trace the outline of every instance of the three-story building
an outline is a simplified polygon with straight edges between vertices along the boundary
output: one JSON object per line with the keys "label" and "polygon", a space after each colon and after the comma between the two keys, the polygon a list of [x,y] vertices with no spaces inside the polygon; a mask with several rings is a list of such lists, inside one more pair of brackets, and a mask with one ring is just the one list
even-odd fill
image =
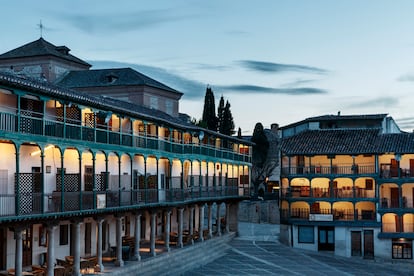
{"label": "three-story building", "polygon": [[413,220],[414,178],[414,134],[401,132],[393,119],[385,114],[342,116],[338,114],[310,118],[281,128],[282,141],[281,152],[281,227],[282,241],[295,247],[318,251],[327,250],[342,256],[362,256],[366,258],[378,257],[400,259],[412,259],[412,240],[414,236]]}
{"label": "three-story building", "polygon": [[[71,55],[66,46],[55,46],[41,38],[0,56],[0,270],[13,268],[19,276],[25,266],[46,264],[49,275],[53,275],[53,267],[57,259],[72,258],[74,274],[79,274],[82,267],[81,257],[95,256],[97,270],[103,270],[102,256],[111,249],[117,266],[122,266],[126,248],[132,259],[140,260],[140,242],[149,243],[149,254],[156,255],[156,241],[162,241],[168,251],[171,244],[180,247],[187,242],[213,237],[214,231],[220,234],[220,223],[225,222],[225,231],[237,231],[237,218],[238,202],[248,196],[251,161],[251,143],[197,127],[180,119],[177,106],[182,93],[129,68],[120,69],[90,70],[89,64]],[[219,219],[225,208],[225,216]]]}

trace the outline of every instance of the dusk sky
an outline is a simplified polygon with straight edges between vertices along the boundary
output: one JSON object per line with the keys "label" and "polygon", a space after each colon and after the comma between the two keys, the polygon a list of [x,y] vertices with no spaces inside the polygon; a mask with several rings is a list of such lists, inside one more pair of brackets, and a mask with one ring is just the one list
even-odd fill
{"label": "dusk sky", "polygon": [[236,128],[240,127],[245,135],[251,134],[256,123],[260,122],[268,129],[273,122],[283,126],[309,117],[330,114],[337,114],[339,110],[342,115],[386,113],[393,117],[404,131],[414,130],[414,13],[414,1],[356,0],[276,0],[260,1],[224,0],[193,1],[188,0],[138,1],[69,0],[2,1],[0,32],[0,54],[40,38],[39,21],[43,24],[43,38],[57,46],[64,45],[70,48],[72,54],[92,64],[94,69],[116,67],[131,67],[183,93],[179,111],[197,119],[201,118],[206,87],[210,85],[214,91],[217,106],[221,95],[230,102]]}

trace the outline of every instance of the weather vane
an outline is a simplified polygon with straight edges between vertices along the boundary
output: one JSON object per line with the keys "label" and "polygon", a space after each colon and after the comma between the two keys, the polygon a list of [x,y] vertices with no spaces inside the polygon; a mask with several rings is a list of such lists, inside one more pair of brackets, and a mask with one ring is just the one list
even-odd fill
{"label": "weather vane", "polygon": [[41,20],[40,19],[40,23],[38,25],[40,32],[40,37],[42,38],[43,33],[43,29],[44,27]]}

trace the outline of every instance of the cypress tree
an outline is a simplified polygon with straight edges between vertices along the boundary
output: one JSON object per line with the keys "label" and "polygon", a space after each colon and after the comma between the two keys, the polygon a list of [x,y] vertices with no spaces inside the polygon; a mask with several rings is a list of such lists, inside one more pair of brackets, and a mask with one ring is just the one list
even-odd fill
{"label": "cypress tree", "polygon": [[207,127],[207,129],[214,130],[212,131],[217,131],[217,128],[218,120],[216,116],[215,109],[215,102],[214,95],[212,89],[208,86],[206,90],[206,94],[205,95],[203,113],[202,120]]}

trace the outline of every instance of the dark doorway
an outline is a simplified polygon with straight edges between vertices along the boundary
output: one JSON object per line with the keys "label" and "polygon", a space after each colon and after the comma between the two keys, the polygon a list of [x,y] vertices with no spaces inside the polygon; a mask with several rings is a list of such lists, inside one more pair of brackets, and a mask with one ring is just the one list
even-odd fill
{"label": "dark doorway", "polygon": [[91,252],[91,235],[92,227],[91,223],[85,223],[85,254],[90,254]]}
{"label": "dark doorway", "polygon": [[361,235],[361,231],[352,231],[351,234],[351,256],[362,256],[362,252]]}
{"label": "dark doorway", "polygon": [[322,226],[318,228],[318,250],[321,251],[334,251],[335,247],[334,228],[335,227],[326,226]]}
{"label": "dark doorway", "polygon": [[398,208],[399,206],[399,188],[390,188],[391,196],[391,208]]}
{"label": "dark doorway", "polygon": [[30,227],[25,229],[22,234],[23,252],[23,258],[22,263],[23,267],[32,265],[32,240],[33,228],[31,225]]}
{"label": "dark doorway", "polygon": [[369,259],[373,259],[374,257],[374,240],[373,235],[374,237],[373,230],[364,230],[364,258]]}

